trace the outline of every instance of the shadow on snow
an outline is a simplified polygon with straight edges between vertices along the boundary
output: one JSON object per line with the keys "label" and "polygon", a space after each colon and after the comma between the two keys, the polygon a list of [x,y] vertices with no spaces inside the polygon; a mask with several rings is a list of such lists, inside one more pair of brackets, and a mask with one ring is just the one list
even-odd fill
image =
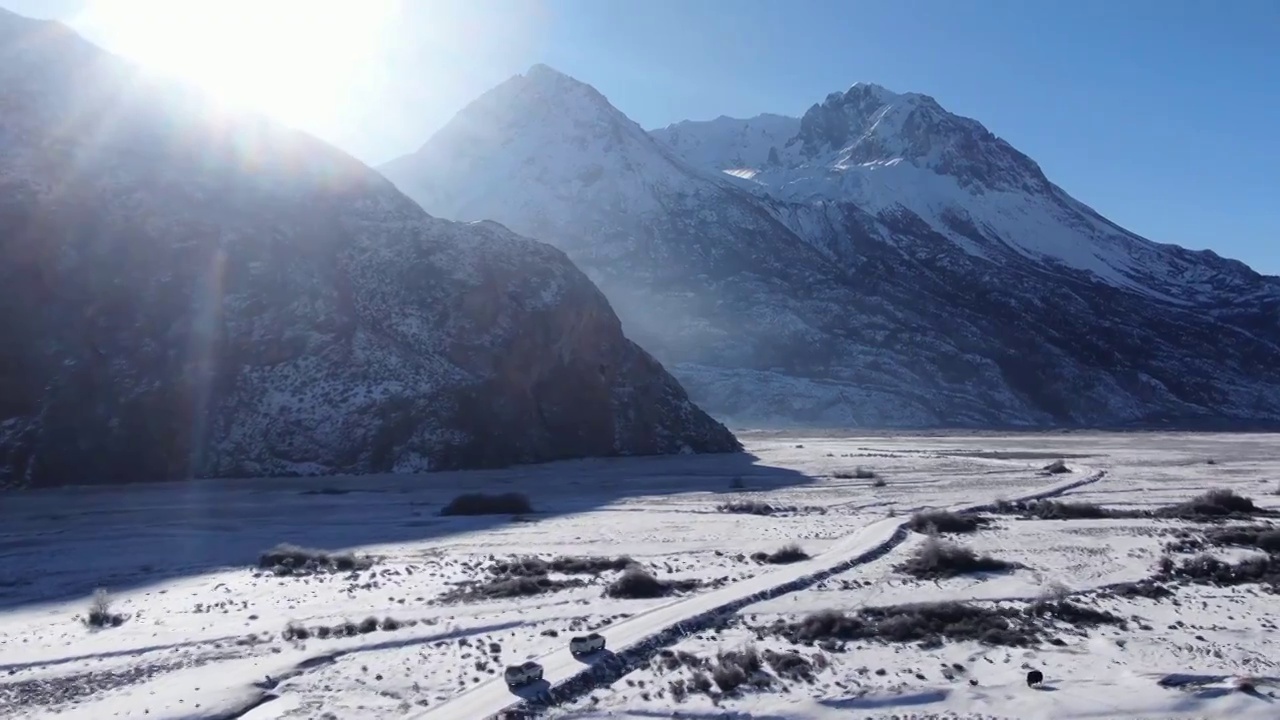
{"label": "shadow on snow", "polygon": [[118,592],[225,568],[254,566],[260,553],[282,542],[330,550],[376,545],[417,542],[505,526],[515,521],[510,515],[440,517],[440,508],[462,492],[524,492],[536,511],[520,520],[536,522],[547,517],[590,511],[630,497],[698,492],[740,492],[729,487],[739,477],[746,490],[767,490],[810,483],[813,479],[794,470],[763,465],[750,453],[719,454],[585,459],[499,469],[408,475],[336,476],[274,479],[206,480],[140,485],[65,487],[6,494],[0,504],[0,595],[0,612],[35,604],[87,598],[97,586]]}

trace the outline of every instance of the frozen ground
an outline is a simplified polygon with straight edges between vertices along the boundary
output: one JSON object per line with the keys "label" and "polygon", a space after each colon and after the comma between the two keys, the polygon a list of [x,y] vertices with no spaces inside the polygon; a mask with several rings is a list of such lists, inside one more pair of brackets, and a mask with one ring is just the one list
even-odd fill
{"label": "frozen ground", "polygon": [[[1092,479],[1056,498],[1126,510],[1158,509],[1214,488],[1229,488],[1263,506],[1280,508],[1280,436],[1263,435],[1082,434],[820,437],[757,432],[743,437],[753,456],[619,459],[434,476],[222,482],[61,491],[0,497],[0,718],[431,718],[477,720],[546,690],[560,701],[548,717],[816,719],[862,717],[1125,718],[1275,718],[1280,636],[1271,622],[1279,599],[1263,584],[1216,585],[1172,583],[1169,597],[1121,596],[1105,588],[1150,578],[1180,528],[1196,534],[1223,524],[1138,517],[1044,521],[997,513],[974,533],[944,537],[1019,567],[1007,572],[918,580],[897,569],[929,540],[897,529],[914,511],[1013,500]],[[1049,620],[1037,641],[1016,647],[969,639],[812,639],[808,645],[777,631],[817,613],[947,600],[1017,612],[1050,595],[1125,621],[1094,626]],[[686,580],[697,586],[657,599],[614,599],[603,592],[619,571],[548,575],[545,593],[513,599],[472,597],[500,561],[526,555],[630,558],[663,580]],[[281,542],[373,556],[369,569],[297,576],[256,569],[259,553]],[[462,490],[527,492],[536,512],[522,516],[440,517],[440,508]],[[545,664],[548,682],[514,695],[500,680],[504,666],[531,658]],[[716,683],[729,653],[767,658],[748,683],[726,692]],[[612,652],[580,664],[565,653],[568,636],[591,629],[604,633]],[[94,588],[107,587],[119,626],[94,629],[84,623]],[[795,542],[813,559],[781,566],[750,559]],[[784,509],[772,516],[717,512],[719,504],[759,500]],[[1228,560],[1263,556],[1260,550],[1213,546],[1206,550]],[[1062,457],[1074,472],[1047,477],[1039,469]],[[1044,672],[1042,688],[1025,685],[1028,668]],[[1224,525],[1272,524],[1266,516]],[[1234,689],[1242,677],[1252,678],[1252,692]],[[601,679],[582,678],[595,661]],[[706,623],[709,610],[732,608]]]}

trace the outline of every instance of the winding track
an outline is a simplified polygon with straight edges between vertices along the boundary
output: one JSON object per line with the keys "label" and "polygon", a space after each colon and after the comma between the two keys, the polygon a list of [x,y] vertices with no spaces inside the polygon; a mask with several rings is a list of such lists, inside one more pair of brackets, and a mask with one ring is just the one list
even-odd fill
{"label": "winding track", "polygon": [[[706,630],[749,605],[808,588],[832,576],[877,559],[900,545],[908,537],[907,518],[884,518],[842,539],[819,555],[703,594],[676,600],[609,626],[607,637],[611,651],[588,666],[570,655],[567,645],[534,659],[544,667],[544,681],[521,689],[515,697],[499,675],[443,703],[412,716],[417,720],[456,720],[460,718],[511,720],[538,717],[549,706],[559,705],[581,697],[593,689],[610,684],[651,659],[660,650],[688,636]],[[1107,473],[1098,469],[1085,478],[1061,482],[1009,499],[1027,501],[1055,496],[1098,481]],[[960,505],[948,509],[958,512],[974,512],[990,507],[990,503]]]}

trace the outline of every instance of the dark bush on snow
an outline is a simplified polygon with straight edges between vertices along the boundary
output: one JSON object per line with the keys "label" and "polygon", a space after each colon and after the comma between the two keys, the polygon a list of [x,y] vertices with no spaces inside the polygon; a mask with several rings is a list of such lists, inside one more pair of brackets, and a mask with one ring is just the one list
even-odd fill
{"label": "dark bush on snow", "polygon": [[632,566],[627,569],[614,581],[606,587],[605,596],[622,599],[642,599],[662,597],[677,592],[683,592],[696,588],[698,583],[692,580],[676,581],[659,580],[647,571],[637,566]]}
{"label": "dark bush on snow", "polygon": [[1280,553],[1280,530],[1272,526],[1236,526],[1209,530],[1206,535],[1209,542],[1219,545],[1231,545],[1256,548],[1269,553]]}
{"label": "dark bush on snow", "polygon": [[815,673],[815,665],[810,659],[796,652],[777,652],[768,649],[764,653],[765,661],[778,677],[794,680],[812,681]]}
{"label": "dark bush on snow", "polygon": [[1112,509],[1089,503],[1070,503],[1047,500],[1024,502],[1004,502],[996,504],[996,512],[1015,514],[1037,519],[1112,519],[1161,518],[1209,521],[1233,517],[1242,517],[1273,514],[1255,506],[1251,499],[1239,495],[1229,489],[1215,489],[1187,501],[1149,511]]}
{"label": "dark bush on snow", "polygon": [[552,573],[571,575],[598,575],[604,572],[624,570],[635,565],[634,561],[627,557],[588,557],[560,556],[548,560],[534,556],[525,556],[495,562],[487,568],[494,577],[488,580],[467,582],[442,596],[443,601],[448,602],[533,596],[583,586],[584,581],[553,579],[548,576]]}
{"label": "dark bush on snow", "polygon": [[470,516],[504,514],[512,515],[533,513],[534,510],[527,496],[521,493],[511,492],[502,494],[466,493],[453,498],[439,513],[443,516]]}
{"label": "dark bush on snow", "polygon": [[1123,618],[1064,601],[1042,601],[1023,608],[974,605],[956,602],[864,608],[855,614],[827,611],[814,613],[794,623],[778,621],[770,630],[796,644],[810,644],[827,641],[848,641],[877,639],[890,642],[924,642],[932,644],[944,640],[981,642],[986,644],[1017,647],[1035,645],[1056,621],[1080,628],[1104,625],[1123,625]]}
{"label": "dark bush on snow", "polygon": [[1162,561],[1159,571],[1159,576],[1169,579],[1182,580],[1199,584],[1207,584],[1227,586],[1256,583],[1268,584],[1274,588],[1280,586],[1280,556],[1272,555],[1247,558],[1237,563],[1229,563],[1209,555],[1200,555],[1177,564],[1170,559]]}
{"label": "dark bush on snow", "polygon": [[976,640],[997,645],[1024,646],[1036,643],[1036,634],[1020,626],[1021,613],[1011,608],[989,608],[957,603],[896,606],[884,608],[866,608],[853,615],[832,611],[815,613],[789,626],[783,624],[778,626],[778,633],[794,642],[806,644],[829,640],[845,641],[877,639],[893,642],[937,641],[943,638],[955,640]]}
{"label": "dark bush on snow", "polygon": [[85,624],[94,628],[118,627],[124,623],[125,617],[120,614],[111,612],[111,598],[105,589],[99,588],[94,592],[89,609],[85,618]]}
{"label": "dark bush on snow", "polygon": [[482,582],[472,582],[466,583],[442,595],[440,599],[445,602],[474,601],[533,596],[555,592],[585,585],[581,580],[557,580],[544,575],[516,575],[496,577]]}
{"label": "dark bush on snow", "polygon": [[704,669],[710,665],[706,659],[689,652],[680,650],[675,651],[665,648],[659,651],[657,661],[665,671],[672,671],[682,667],[687,667],[693,669]]}
{"label": "dark bush on snow", "polygon": [[952,512],[943,510],[929,510],[914,514],[908,523],[908,527],[912,530],[919,533],[931,533],[958,534],[971,533],[990,524],[990,519],[973,514]]}
{"label": "dark bush on snow", "polygon": [[763,670],[764,664],[761,655],[755,648],[750,646],[744,649],[720,652],[711,668],[711,678],[722,692],[729,693],[748,683],[759,686],[770,685],[774,679]]}
{"label": "dark bush on snow", "polygon": [[996,505],[996,512],[1021,515],[1028,518],[1048,520],[1098,519],[1132,518],[1143,517],[1146,513],[1108,508],[1091,503],[1073,503],[1048,500],[1021,502],[1001,502]]}
{"label": "dark bush on snow", "polygon": [[1062,519],[1136,519],[1153,517],[1204,521],[1232,517],[1272,514],[1255,506],[1251,499],[1238,495],[1229,489],[1214,489],[1188,501],[1150,511],[1113,509],[1090,503],[1071,503],[1048,500],[1020,502],[999,502],[995,508],[996,512],[1019,515],[1030,518],[1051,520]]}
{"label": "dark bush on snow", "polygon": [[1196,519],[1247,516],[1264,513],[1250,498],[1241,496],[1229,489],[1218,488],[1206,492],[1185,502],[1157,510],[1154,515],[1167,518]]}
{"label": "dark bush on snow", "polygon": [[1018,564],[986,556],[979,556],[970,549],[931,536],[926,538],[913,556],[895,568],[898,571],[922,579],[939,579],[984,572],[1007,572],[1022,567]]}
{"label": "dark bush on snow", "polygon": [[350,553],[332,553],[322,550],[302,547],[287,543],[282,543],[261,554],[258,561],[258,568],[272,571],[279,575],[304,575],[320,573],[346,572],[366,569],[374,565],[374,559],[367,556],[360,556]]}
{"label": "dark bush on snow", "polygon": [[1139,597],[1158,600],[1172,596],[1174,592],[1163,584],[1152,580],[1143,580],[1141,581],[1122,583],[1112,586],[1100,594],[1109,594],[1123,598],[1132,598]]}
{"label": "dark bush on snow", "polygon": [[525,556],[494,563],[488,568],[493,574],[515,576],[538,576],[556,573],[571,575],[582,574],[597,575],[607,571],[620,571],[635,564],[631,558],[623,556],[614,558],[587,556],[561,556],[546,560],[533,556]]}
{"label": "dark bush on snow", "polygon": [[758,552],[751,555],[752,560],[760,563],[777,564],[787,564],[809,559],[810,556],[801,548],[795,544],[789,544],[772,553]]}
{"label": "dark bush on snow", "polygon": [[757,500],[727,502],[716,507],[720,513],[748,514],[765,516],[782,513],[793,513],[799,509],[794,506],[773,505],[769,503]]}
{"label": "dark bush on snow", "polygon": [[1103,625],[1123,626],[1127,623],[1122,617],[1100,610],[1058,599],[1059,600],[1042,600],[1031,604],[1023,611],[1025,616],[1037,618],[1049,619],[1076,627],[1095,627]]}

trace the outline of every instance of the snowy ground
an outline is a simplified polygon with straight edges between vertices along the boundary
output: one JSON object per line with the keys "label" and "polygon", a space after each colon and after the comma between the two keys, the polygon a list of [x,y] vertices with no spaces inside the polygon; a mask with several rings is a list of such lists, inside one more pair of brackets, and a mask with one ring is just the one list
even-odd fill
{"label": "snowy ground", "polygon": [[[858,547],[859,534],[907,520],[916,510],[1015,499],[1046,485],[1106,475],[1057,499],[1147,510],[1183,501],[1209,488],[1229,488],[1265,507],[1280,508],[1280,437],[1268,435],[1058,434],[823,437],[760,433],[743,436],[752,456],[596,460],[496,471],[428,476],[225,482],[60,491],[0,497],[0,718],[466,718],[472,710],[519,701],[500,681],[504,666],[564,650],[568,635],[593,629],[627,637],[721,596],[777,584],[788,569],[749,558],[795,541],[821,566]],[[1090,589],[1149,578],[1179,528],[1204,529],[1205,523],[1143,519],[1037,520],[992,514],[989,526],[951,540],[1022,567],[1012,572],[918,581],[895,569],[926,540],[913,532],[881,557],[795,592],[748,605],[719,624],[654,651],[640,667],[547,711],[550,717],[594,718],[715,717],[751,718],[946,717],[1053,718],[1275,717],[1280,638],[1271,622],[1278,599],[1260,584],[1178,586],[1170,598],[1088,594]],[[1051,627],[1044,642],[1017,648],[960,639],[926,643],[865,640],[797,646],[767,628],[823,611],[954,600],[1011,608],[1062,595],[1127,620],[1124,627]],[[619,573],[549,575],[568,587],[519,599],[443,601],[449,593],[493,577],[492,564],[523,555],[629,557],[661,579],[697,581],[691,591],[660,599],[612,599],[602,591]],[[254,567],[260,552],[282,542],[375,556],[367,571],[282,577]],[[814,667],[806,680],[767,669],[750,689],[703,688],[720,652],[799,653]],[[463,491],[526,491],[537,512],[523,516],[439,517],[440,507]],[[121,625],[93,630],[83,623],[94,588],[107,587]],[[769,516],[717,512],[720,504],[748,499],[787,508]],[[1047,478],[1039,468],[1061,457],[1075,472]],[[1261,551],[1212,547],[1216,556],[1236,561]],[[368,620],[380,629],[348,635],[334,629]],[[1044,671],[1043,688],[1027,688],[1027,669]],[[1253,693],[1233,689],[1240,676],[1253,677]],[[308,629],[305,640],[283,636],[289,625]],[[860,466],[876,478],[855,477]]]}

